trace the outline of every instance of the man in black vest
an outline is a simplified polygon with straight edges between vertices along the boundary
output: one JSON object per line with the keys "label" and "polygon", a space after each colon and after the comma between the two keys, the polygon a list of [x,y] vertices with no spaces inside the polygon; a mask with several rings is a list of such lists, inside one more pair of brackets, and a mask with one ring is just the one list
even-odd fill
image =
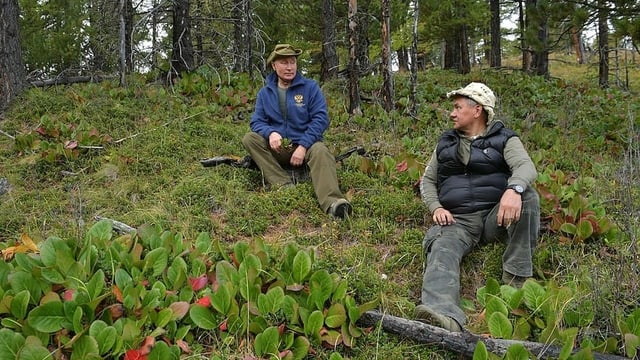
{"label": "man in black vest", "polygon": [[471,83],[465,87],[448,93],[447,97],[453,99],[453,109],[450,114],[454,127],[442,135],[423,175],[420,187],[422,197],[432,215],[434,226],[428,230],[422,245],[427,260],[423,277],[421,303],[415,309],[415,318],[454,332],[461,332],[467,318],[460,306],[460,264],[463,256],[469,253],[479,242],[503,241],[507,244],[503,257],[502,282],[519,287],[532,275],[532,255],[537,242],[540,220],[539,195],[532,185],[537,177],[537,172],[531,159],[518,136],[494,118],[496,98],[492,90],[482,83]]}

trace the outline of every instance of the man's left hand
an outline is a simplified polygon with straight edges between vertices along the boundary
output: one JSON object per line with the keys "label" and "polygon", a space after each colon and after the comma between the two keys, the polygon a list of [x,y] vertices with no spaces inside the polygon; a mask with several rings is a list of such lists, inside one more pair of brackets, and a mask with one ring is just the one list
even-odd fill
{"label": "man's left hand", "polygon": [[511,189],[507,189],[501,198],[497,218],[497,222],[498,226],[503,226],[508,229],[510,225],[518,221],[520,218],[522,206],[522,200],[521,195],[517,193]]}
{"label": "man's left hand", "polygon": [[293,166],[301,166],[303,163],[305,158],[306,152],[306,148],[300,145],[298,145],[296,149],[293,153],[290,160],[290,164]]}

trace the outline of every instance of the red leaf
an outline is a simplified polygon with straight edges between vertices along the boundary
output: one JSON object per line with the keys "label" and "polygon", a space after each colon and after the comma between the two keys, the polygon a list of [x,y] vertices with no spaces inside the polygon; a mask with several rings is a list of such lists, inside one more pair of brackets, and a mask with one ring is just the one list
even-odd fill
{"label": "red leaf", "polygon": [[147,360],[147,356],[142,354],[139,350],[135,349],[131,349],[126,352],[123,358],[123,360]]}
{"label": "red leaf", "polygon": [[73,140],[66,140],[64,146],[67,149],[74,149],[78,147],[78,145],[77,141]]}
{"label": "red leaf", "polygon": [[402,172],[407,171],[408,167],[407,161],[405,160],[404,160],[396,165],[396,169],[398,172]]}
{"label": "red leaf", "polygon": [[203,289],[207,284],[207,275],[205,274],[195,278],[189,278],[189,281],[192,288],[192,290],[197,291]]}
{"label": "red leaf", "polygon": [[219,327],[220,331],[226,331],[228,327],[227,326],[227,319],[225,319],[220,325]]}
{"label": "red leaf", "polygon": [[123,297],[122,293],[118,287],[116,286],[113,287],[113,292],[115,296],[117,301],[121,303],[123,302]]}
{"label": "red leaf", "polygon": [[206,307],[209,307],[211,304],[210,296],[208,295],[205,296],[196,301],[196,304],[202,305]]}
{"label": "red leaf", "polygon": [[67,289],[63,294],[63,298],[65,301],[69,301],[73,300],[73,297],[75,293],[75,290],[73,289]]}
{"label": "red leaf", "polygon": [[187,353],[187,354],[191,353],[190,347],[189,347],[188,343],[183,340],[177,340],[176,343],[176,345],[180,348],[183,353]]}

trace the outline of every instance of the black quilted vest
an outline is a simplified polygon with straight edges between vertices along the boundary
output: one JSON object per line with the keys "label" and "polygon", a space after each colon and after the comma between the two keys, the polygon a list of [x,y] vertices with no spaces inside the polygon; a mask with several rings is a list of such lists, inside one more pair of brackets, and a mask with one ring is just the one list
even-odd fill
{"label": "black quilted vest", "polygon": [[514,132],[505,128],[502,123],[496,123],[491,128],[489,133],[472,141],[469,163],[465,166],[457,157],[460,136],[453,130],[446,131],[440,138],[437,148],[438,170],[438,190],[439,200],[443,207],[453,213],[469,213],[481,210],[490,209],[498,203],[506,188],[508,179],[511,173],[503,155],[504,147],[510,137],[517,136]]}

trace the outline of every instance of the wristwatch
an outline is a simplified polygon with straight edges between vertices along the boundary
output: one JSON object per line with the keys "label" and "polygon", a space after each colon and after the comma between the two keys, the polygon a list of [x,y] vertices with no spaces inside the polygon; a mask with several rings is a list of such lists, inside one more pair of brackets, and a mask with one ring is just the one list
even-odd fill
{"label": "wristwatch", "polygon": [[516,184],[511,184],[513,185],[508,185],[507,188],[510,189],[514,190],[516,193],[521,195],[524,191],[524,187],[520,185]]}

